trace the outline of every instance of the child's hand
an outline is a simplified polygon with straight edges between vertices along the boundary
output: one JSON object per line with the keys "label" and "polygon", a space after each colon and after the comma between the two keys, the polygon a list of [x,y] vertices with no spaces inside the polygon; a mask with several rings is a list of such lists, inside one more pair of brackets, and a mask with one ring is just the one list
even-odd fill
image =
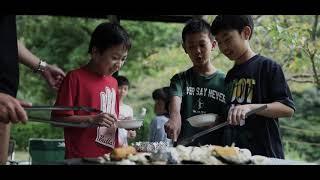
{"label": "child's hand", "polygon": [[174,143],[175,142],[176,142],[180,133],[181,127],[181,120],[175,120],[169,119],[165,124],[165,131],[167,134],[168,138],[172,139]]}
{"label": "child's hand", "polygon": [[134,130],[128,130],[128,138],[132,139],[136,137],[136,131]]}
{"label": "child's hand", "polygon": [[251,109],[250,103],[246,105],[235,105],[237,106],[232,105],[229,110],[228,115],[227,121],[232,125],[240,125],[240,121],[243,120],[245,120],[246,116],[245,118],[246,113],[248,113]]}
{"label": "child's hand", "polygon": [[112,127],[117,120],[115,116],[111,114],[105,113],[101,113],[95,116],[90,120],[89,119],[90,123],[96,124],[100,126],[104,126],[109,128]]}

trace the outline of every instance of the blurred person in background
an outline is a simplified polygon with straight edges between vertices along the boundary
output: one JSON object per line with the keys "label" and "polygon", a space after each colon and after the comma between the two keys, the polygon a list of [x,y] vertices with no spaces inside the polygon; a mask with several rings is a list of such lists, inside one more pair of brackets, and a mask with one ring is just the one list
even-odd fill
{"label": "blurred person in background", "polygon": [[150,126],[150,130],[149,141],[152,142],[165,142],[170,144],[171,140],[168,138],[164,128],[164,124],[169,120],[169,99],[170,101],[169,92],[169,87],[165,87],[154,90],[152,94],[152,97],[155,103],[154,107],[154,111],[156,115],[151,122]]}
{"label": "blurred person in background", "polygon": [[[128,93],[130,87],[130,83],[128,79],[124,76],[117,76],[116,78],[118,83],[119,101],[120,108],[119,115],[119,120],[132,120],[133,118],[133,111],[132,107],[124,103],[124,100]],[[123,128],[118,128],[118,134],[119,146],[124,146],[124,147],[128,146],[128,138],[130,139],[134,139],[136,136],[136,131],[134,130],[127,130]]]}

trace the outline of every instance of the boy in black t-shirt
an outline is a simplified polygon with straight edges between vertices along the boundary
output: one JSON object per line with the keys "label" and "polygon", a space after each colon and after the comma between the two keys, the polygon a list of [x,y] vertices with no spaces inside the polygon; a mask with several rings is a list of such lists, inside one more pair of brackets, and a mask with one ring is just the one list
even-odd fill
{"label": "boy in black t-shirt", "polygon": [[[251,15],[218,15],[212,23],[211,27],[211,31],[217,40],[220,51],[231,60],[235,62],[233,68],[227,73],[225,81],[226,89],[226,101],[229,106],[228,117],[229,127],[225,129],[225,139],[227,146],[234,142],[239,148],[247,148],[251,151],[253,155],[261,155],[269,157],[284,158],[283,147],[279,130],[278,117],[290,117],[294,114],[295,109],[290,90],[286,82],[281,66],[274,61],[270,59],[255,53],[250,47],[249,42],[253,32],[254,27]],[[245,118],[245,114],[251,110],[267,103],[267,109]],[[245,119],[245,124],[239,127],[240,121]]]}

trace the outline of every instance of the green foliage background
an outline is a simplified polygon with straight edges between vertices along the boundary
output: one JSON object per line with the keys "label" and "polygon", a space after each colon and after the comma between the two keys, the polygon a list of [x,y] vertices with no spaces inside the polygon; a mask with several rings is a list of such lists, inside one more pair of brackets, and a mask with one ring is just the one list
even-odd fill
{"label": "green foliage background", "polygon": [[[184,24],[135,21],[120,21],[122,25],[128,30],[133,42],[133,46],[129,53],[128,60],[119,73],[128,77],[132,85],[130,89],[126,102],[134,107],[134,113],[138,113],[142,107],[147,108],[147,114],[142,128],[137,131],[138,135],[134,141],[144,141],[148,139],[149,125],[151,120],[154,116],[151,94],[154,89],[169,85],[169,80],[175,73],[185,70],[191,66],[190,60],[181,47],[181,34]],[[107,20],[100,19],[48,16],[17,16],[18,38],[35,54],[49,63],[57,65],[67,72],[88,62],[89,57],[87,51],[91,33],[98,24]],[[315,50],[320,48],[320,43],[311,38],[314,22],[314,16],[263,16],[255,16],[255,28],[251,43],[252,48],[257,52],[272,58],[282,65],[287,79],[299,74],[312,74],[312,66],[307,49],[315,53],[314,60],[318,71],[320,66],[319,55]],[[300,160],[315,161],[320,160],[320,130],[320,97],[319,86],[315,83],[298,83],[294,81],[288,81],[297,107],[295,115],[290,119],[281,119],[281,126],[287,158]],[[55,100],[56,94],[49,88],[44,80],[29,69],[20,65],[20,87],[18,97],[40,105],[52,105]],[[27,149],[29,138],[63,138],[63,130],[46,124],[30,122],[26,125],[13,125],[11,136],[16,140],[18,149]],[[217,48],[213,53],[212,63],[218,68],[225,72],[232,67],[232,63],[221,54]],[[46,118],[50,112],[45,112],[36,115]],[[315,29],[316,37],[320,36],[319,27]],[[214,16],[208,16],[209,22],[213,20]]]}

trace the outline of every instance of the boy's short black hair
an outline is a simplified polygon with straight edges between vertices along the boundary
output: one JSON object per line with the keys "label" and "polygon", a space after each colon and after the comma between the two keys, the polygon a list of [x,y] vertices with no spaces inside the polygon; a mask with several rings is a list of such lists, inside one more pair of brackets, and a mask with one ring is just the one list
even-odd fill
{"label": "boy's short black hair", "polygon": [[188,34],[202,32],[208,32],[210,39],[212,39],[214,38],[211,33],[210,28],[210,24],[206,21],[204,19],[198,18],[194,18],[188,21],[183,29],[182,34],[182,39],[184,44],[185,42],[187,33]]}
{"label": "boy's short black hair", "polygon": [[155,89],[152,94],[153,100],[158,100],[160,99],[164,101],[165,103],[165,108],[169,113],[169,104],[170,100],[169,91],[169,87],[162,87],[164,88]]}
{"label": "boy's short black hair", "polygon": [[238,30],[239,34],[242,31],[245,26],[249,26],[251,29],[251,33],[249,38],[250,40],[253,33],[254,25],[253,20],[251,15],[217,15],[211,25],[211,32],[214,36],[219,32],[223,30]]}
{"label": "boy's short black hair", "polygon": [[89,46],[88,53],[92,54],[92,47],[96,47],[100,53],[113,46],[123,44],[125,49],[130,50],[131,46],[131,42],[128,34],[124,28],[118,24],[114,23],[105,22],[98,25],[92,34]]}
{"label": "boy's short black hair", "polygon": [[116,79],[118,83],[118,87],[119,86],[127,85],[129,88],[130,85],[129,80],[124,76],[117,76]]}

